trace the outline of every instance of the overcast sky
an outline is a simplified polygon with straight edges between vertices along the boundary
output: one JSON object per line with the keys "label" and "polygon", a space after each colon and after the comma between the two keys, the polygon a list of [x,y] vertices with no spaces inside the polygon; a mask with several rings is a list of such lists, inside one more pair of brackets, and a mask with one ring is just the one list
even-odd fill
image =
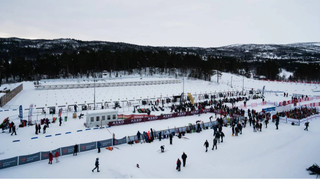
{"label": "overcast sky", "polygon": [[279,43],[284,44],[298,42],[320,42],[320,0],[0,0],[0,37],[16,37],[37,39],[72,38],[83,40],[95,40],[132,43],[141,45],[164,46],[187,46],[214,47],[233,44],[254,43]]}

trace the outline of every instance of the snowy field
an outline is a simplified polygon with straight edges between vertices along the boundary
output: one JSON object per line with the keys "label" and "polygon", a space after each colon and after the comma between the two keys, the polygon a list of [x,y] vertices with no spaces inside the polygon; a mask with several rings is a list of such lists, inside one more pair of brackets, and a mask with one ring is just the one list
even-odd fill
{"label": "snowy field", "polygon": [[[42,177],[110,178],[127,178],[131,177],[148,178],[172,178],[181,177],[185,178],[212,177],[256,177],[260,178],[271,177],[310,177],[304,169],[315,163],[320,163],[319,147],[320,125],[320,120],[316,119],[310,123],[310,130],[307,132],[303,130],[303,126],[293,126],[283,123],[279,125],[280,130],[275,130],[275,125],[271,122],[267,129],[263,128],[262,132],[253,132],[252,128],[247,127],[241,136],[232,137],[230,128],[222,129],[226,135],[225,142],[218,145],[218,150],[206,152],[203,145],[206,139],[212,144],[212,130],[205,130],[200,133],[186,134],[187,138],[179,139],[175,137],[171,146],[167,139],[146,144],[122,145],[112,151],[104,150],[99,154],[95,151],[82,152],[75,156],[71,155],[60,157],[61,162],[48,165],[46,161],[42,161],[15,167],[0,170],[0,178],[17,177],[29,178]],[[67,121],[60,126],[56,123],[51,125],[47,130],[47,135],[59,133],[72,132],[68,135],[55,136],[47,138],[41,133],[35,141],[30,138],[35,136],[33,127],[18,128],[16,137],[5,133],[0,134],[1,145],[0,150],[0,160],[16,156],[30,154],[41,151],[51,150],[61,147],[82,143],[106,139],[110,139],[113,133],[119,138],[136,134],[138,130],[147,132],[151,128],[158,130],[185,126],[198,120],[209,122],[210,113],[205,114],[164,120],[113,127],[76,133],[77,129],[84,129],[84,119],[72,119],[69,111]],[[213,82],[206,82],[198,80],[185,80],[184,91],[193,94],[232,91],[247,89],[262,89],[265,85],[266,95],[265,101],[272,103],[277,103],[284,100],[290,100],[292,94],[301,94],[311,96],[320,95],[319,90],[320,85],[310,84],[260,81],[223,73],[218,85],[215,81],[216,77],[212,78]],[[11,109],[21,105],[26,109],[32,103],[37,107],[93,102],[94,88],[50,90],[35,90],[32,82],[24,82],[24,90],[6,105],[2,109]],[[120,87],[106,87],[96,88],[96,102],[138,99],[146,99],[178,95],[183,91],[183,83],[178,84]],[[175,171],[175,162],[181,155],[183,151],[188,155],[187,166],[180,172]],[[8,110],[0,113],[0,121],[9,116],[18,125],[17,111]],[[100,157],[101,173],[95,173],[91,172],[96,157]],[[119,108],[119,114],[128,114],[132,112],[133,107]],[[34,113],[33,120],[40,120],[43,116]],[[261,103],[261,99],[248,101],[247,105],[254,103]],[[273,105],[262,106],[258,105],[253,108],[259,111],[263,108]],[[161,145],[165,145],[167,152],[159,153]],[[289,97],[283,97],[283,91],[289,93]],[[12,140],[21,140],[14,144]],[[141,168],[135,167],[138,162]],[[305,102],[298,105],[312,103]],[[128,81],[135,80],[131,77]],[[238,107],[244,103],[238,103]],[[47,115],[50,119],[53,115]],[[167,108],[165,112],[170,112]],[[317,100],[311,102],[320,102]]]}

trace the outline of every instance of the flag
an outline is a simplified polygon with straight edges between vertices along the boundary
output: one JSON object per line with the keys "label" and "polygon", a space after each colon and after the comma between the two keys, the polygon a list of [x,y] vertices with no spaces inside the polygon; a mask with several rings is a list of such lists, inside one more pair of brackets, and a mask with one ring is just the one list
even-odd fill
{"label": "flag", "polygon": [[61,107],[59,110],[59,118],[60,116],[61,118],[62,112],[63,111]]}
{"label": "flag", "polygon": [[29,108],[28,121],[31,122],[32,120],[33,104],[31,104]]}
{"label": "flag", "polygon": [[262,96],[264,96],[265,88],[265,86],[263,86],[262,92]]}
{"label": "flag", "polygon": [[23,112],[22,105],[20,105],[19,108],[19,114],[20,122],[22,122],[23,116]]}

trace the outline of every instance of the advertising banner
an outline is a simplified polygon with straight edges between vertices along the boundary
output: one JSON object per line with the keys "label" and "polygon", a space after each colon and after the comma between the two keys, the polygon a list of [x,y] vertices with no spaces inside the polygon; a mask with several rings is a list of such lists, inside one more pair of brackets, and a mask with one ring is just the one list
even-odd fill
{"label": "advertising banner", "polygon": [[118,145],[122,144],[127,143],[126,137],[124,137],[120,139],[114,139],[114,145]]}
{"label": "advertising banner", "polygon": [[10,167],[17,166],[18,164],[18,157],[14,157],[12,158],[1,160],[0,161],[0,169],[2,169]]}
{"label": "advertising banner", "polygon": [[91,150],[98,148],[96,146],[96,142],[91,142],[89,143],[80,144],[80,152]]}
{"label": "advertising banner", "polygon": [[105,147],[112,146],[112,139],[107,139],[109,140],[105,140],[99,141],[101,145],[101,147]]}
{"label": "advertising banner", "polygon": [[[49,158],[49,153],[50,151],[44,151],[46,152],[41,152],[41,160],[45,160]],[[59,148],[51,151],[52,153],[54,157],[57,150],[61,156],[61,149]]]}
{"label": "advertising banner", "polygon": [[66,155],[73,154],[74,150],[74,146],[69,146],[65,147],[62,147],[61,150],[61,155]]}
{"label": "advertising banner", "polygon": [[19,165],[21,165],[37,161],[40,161],[40,152],[37,153],[29,155],[19,156]]}
{"label": "advertising banner", "polygon": [[270,107],[268,108],[263,108],[262,111],[269,112],[277,110],[276,109],[276,107]]}

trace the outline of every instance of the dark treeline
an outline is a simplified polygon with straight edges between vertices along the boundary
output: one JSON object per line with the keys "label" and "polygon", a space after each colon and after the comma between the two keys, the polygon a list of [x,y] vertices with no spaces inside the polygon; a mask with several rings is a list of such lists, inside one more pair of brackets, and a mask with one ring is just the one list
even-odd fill
{"label": "dark treeline", "polygon": [[0,78],[5,82],[11,81],[38,80],[42,78],[49,78],[72,77],[80,75],[91,75],[97,72],[106,71],[126,71],[130,74],[134,68],[142,70],[146,68],[153,69],[159,69],[162,71],[177,69],[186,76],[210,81],[210,77],[213,75],[213,71],[216,70],[250,76],[252,74],[259,76],[264,76],[268,79],[280,79],[279,73],[281,68],[294,72],[293,76],[289,76],[291,80],[320,80],[320,72],[319,63],[305,63],[293,62],[289,60],[278,61],[274,60],[248,62],[230,57],[210,57],[204,58],[194,53],[171,53],[167,51],[146,51],[130,49],[118,51],[93,51],[85,50],[77,52],[62,53],[61,55],[38,54],[36,58],[31,59],[23,57],[1,58],[0,69]]}

